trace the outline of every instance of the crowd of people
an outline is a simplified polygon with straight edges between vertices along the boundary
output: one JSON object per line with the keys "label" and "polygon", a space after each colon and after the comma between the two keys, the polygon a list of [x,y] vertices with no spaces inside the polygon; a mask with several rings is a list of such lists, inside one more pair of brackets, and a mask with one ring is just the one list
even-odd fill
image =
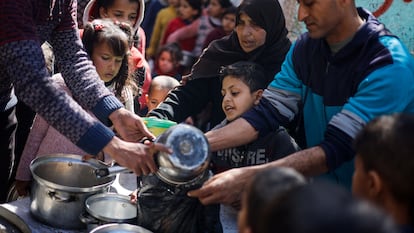
{"label": "crowd of people", "polygon": [[[171,149],[152,141],[155,137],[147,128],[142,117],[153,117],[192,125],[203,131],[210,145],[212,177],[200,187],[180,193],[181,200],[206,206],[196,220],[206,226],[213,221],[212,227],[197,227],[197,232],[224,232],[218,219],[220,208],[230,208],[238,212],[238,230],[243,233],[286,232],[296,233],[309,232],[414,232],[414,162],[411,136],[414,132],[414,58],[396,35],[367,10],[357,6],[355,0],[297,0],[297,20],[305,25],[306,32],[291,40],[286,22],[294,15],[284,14],[282,4],[277,0],[147,0],[84,0],[74,1],[0,0],[0,171],[0,204],[9,201],[7,195],[13,185],[21,196],[28,195],[31,178],[29,163],[35,157],[53,153],[69,153],[102,158],[104,154],[141,177],[149,177],[158,170],[153,155],[159,151],[172,153]],[[157,221],[157,229],[167,229],[162,226]]]}

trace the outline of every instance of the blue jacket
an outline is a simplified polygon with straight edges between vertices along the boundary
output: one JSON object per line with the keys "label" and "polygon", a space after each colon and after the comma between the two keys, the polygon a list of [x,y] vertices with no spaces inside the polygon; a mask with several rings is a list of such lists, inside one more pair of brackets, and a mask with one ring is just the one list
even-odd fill
{"label": "blue jacket", "polygon": [[[242,116],[262,135],[281,125],[286,125],[298,118],[303,120],[304,138],[306,147],[321,146],[326,154],[327,165],[330,171],[328,175],[337,181],[350,187],[352,178],[354,151],[352,147],[352,142],[357,133],[367,122],[380,115],[398,112],[414,112],[414,61],[407,49],[396,36],[392,35],[373,15],[364,9],[358,8],[359,14],[366,22],[348,43],[336,53],[332,54],[331,49],[324,39],[311,39],[307,33],[303,34],[292,46],[286,57],[281,70],[275,77],[264,94],[264,98],[259,105]],[[297,116],[303,113],[303,117]]]}

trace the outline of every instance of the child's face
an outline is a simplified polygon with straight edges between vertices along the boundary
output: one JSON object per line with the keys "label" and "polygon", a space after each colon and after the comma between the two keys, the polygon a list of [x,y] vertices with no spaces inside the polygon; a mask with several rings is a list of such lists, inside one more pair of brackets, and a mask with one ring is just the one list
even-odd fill
{"label": "child's face", "polygon": [[198,14],[198,10],[195,9],[190,6],[186,0],[180,0],[180,6],[178,10],[178,14],[181,19],[186,20],[191,20]]}
{"label": "child's face", "polygon": [[230,14],[225,14],[222,19],[222,25],[223,29],[227,35],[231,33],[235,28],[236,24],[236,15],[232,13],[228,13]]}
{"label": "child's face", "polygon": [[208,15],[212,17],[219,18],[221,17],[225,10],[225,8],[224,8],[220,5],[219,0],[210,0],[210,2],[207,9]]}
{"label": "child's face", "polygon": [[164,101],[167,96],[170,90],[156,87],[151,91],[151,95],[147,95],[147,102],[148,112],[149,112],[157,107],[160,103]]}
{"label": "child's face", "polygon": [[266,38],[266,31],[255,23],[247,14],[243,13],[240,16],[240,21],[236,28],[237,35],[240,43],[240,45],[244,52],[248,53],[252,51],[265,44]]}
{"label": "child's face", "polygon": [[171,72],[175,67],[174,68],[174,63],[172,59],[171,54],[167,51],[165,51],[161,53],[158,59],[158,67],[160,71],[164,74]]}
{"label": "child's face", "polygon": [[259,102],[263,90],[259,90],[251,93],[250,88],[242,81],[236,77],[232,76],[226,76],[223,80],[222,85],[222,89],[221,91],[223,96],[222,107],[228,121],[231,121],[237,118],[249,109]]}
{"label": "child's face", "polygon": [[113,5],[107,8],[108,9],[100,8],[100,16],[103,18],[110,18],[117,21],[123,22],[130,23],[131,26],[134,26],[138,17],[138,14],[139,6],[138,2],[131,2],[128,0],[115,0]]}
{"label": "child's face", "polygon": [[101,43],[94,47],[93,52],[91,57],[93,62],[100,77],[104,82],[108,82],[112,80],[118,73],[122,64],[123,58],[122,56],[115,56],[110,48],[107,43]]}

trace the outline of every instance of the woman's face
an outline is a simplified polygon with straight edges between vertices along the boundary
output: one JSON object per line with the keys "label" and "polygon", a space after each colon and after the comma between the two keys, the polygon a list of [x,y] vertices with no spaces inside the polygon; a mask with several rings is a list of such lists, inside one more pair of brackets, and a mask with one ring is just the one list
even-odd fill
{"label": "woman's face", "polygon": [[265,44],[266,40],[266,31],[255,23],[247,14],[243,13],[241,13],[240,18],[238,25],[236,25],[236,31],[240,44],[240,45],[244,52],[248,53],[252,51]]}
{"label": "woman's face", "polygon": [[94,47],[91,58],[101,79],[105,82],[108,82],[112,80],[118,73],[122,64],[123,58],[122,56],[115,56],[110,48],[107,43],[100,43]]}
{"label": "woman's face", "polygon": [[115,0],[113,5],[109,7],[106,9],[101,7],[99,11],[100,16],[103,18],[110,18],[117,21],[123,22],[130,23],[131,26],[134,26],[138,17],[139,7],[139,6],[138,2],[130,2],[130,0]]}

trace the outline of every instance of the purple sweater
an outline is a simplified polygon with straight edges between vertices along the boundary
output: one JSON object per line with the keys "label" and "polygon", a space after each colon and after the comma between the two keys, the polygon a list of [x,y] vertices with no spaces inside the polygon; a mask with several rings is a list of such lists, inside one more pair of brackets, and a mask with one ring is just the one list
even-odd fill
{"label": "purple sweater", "polygon": [[[0,111],[4,111],[14,106],[16,98],[13,93],[12,88],[18,98],[28,105],[39,114],[50,124],[74,143],[88,153],[97,155],[115,134],[103,124],[110,125],[108,117],[112,112],[122,107],[122,105],[103,84],[82,45],[76,24],[76,0],[53,0],[49,1],[27,0],[0,0]],[[53,48],[57,63],[67,86],[68,86],[74,97],[72,98],[49,81],[50,76],[47,72],[42,52],[41,45],[45,41],[49,41]],[[93,118],[84,109],[91,110],[100,122]]]}

